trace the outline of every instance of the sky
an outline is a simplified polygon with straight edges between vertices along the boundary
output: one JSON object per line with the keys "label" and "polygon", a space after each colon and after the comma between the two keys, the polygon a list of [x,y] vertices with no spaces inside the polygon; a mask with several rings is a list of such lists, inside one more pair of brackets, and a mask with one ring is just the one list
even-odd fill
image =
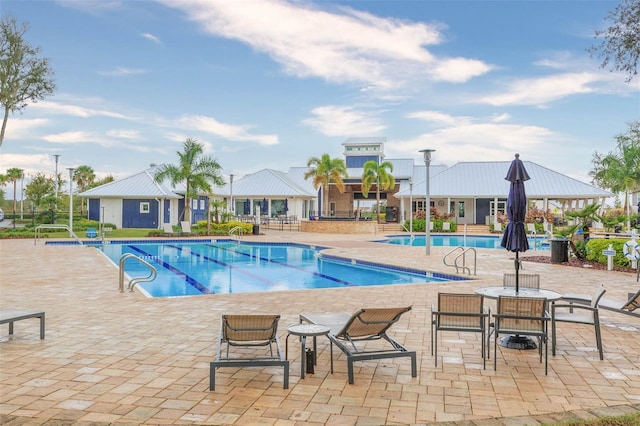
{"label": "sky", "polygon": [[600,69],[600,59],[590,57],[587,49],[596,42],[594,32],[607,27],[606,15],[617,6],[617,1],[535,1],[377,0],[373,1],[209,0],[1,0],[0,13],[31,25],[25,38],[51,60],[57,87],[54,94],[10,116],[0,155],[0,173],[14,167],[25,169],[26,181],[38,171],[54,177],[58,155],[58,172],[68,176],[67,167],[91,166],[100,179],[110,174],[117,179],[138,173],[153,163],[176,163],[184,141],[191,137],[204,145],[205,153],[218,161],[226,178],[231,173],[237,178],[267,168],[283,171],[325,154],[344,159],[342,142],[351,137],[386,137],[385,159],[412,158],[421,165],[420,149],[434,149],[432,164],[452,165],[461,161],[511,161],[517,151],[522,158],[588,183],[594,152],[607,153],[615,149],[615,136],[626,132],[631,121],[640,119],[640,77],[625,83],[627,75]]}

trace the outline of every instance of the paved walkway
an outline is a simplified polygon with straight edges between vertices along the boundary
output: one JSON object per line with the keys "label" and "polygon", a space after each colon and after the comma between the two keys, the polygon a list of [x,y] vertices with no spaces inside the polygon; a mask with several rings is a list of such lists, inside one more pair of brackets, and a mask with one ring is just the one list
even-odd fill
{"label": "paved walkway", "polygon": [[[0,331],[0,424],[227,424],[250,425],[343,424],[348,425],[427,424],[521,425],[638,411],[640,402],[640,319],[602,310],[605,360],[599,360],[590,326],[559,325],[558,356],[550,356],[548,377],[535,351],[499,350],[497,372],[490,361],[483,371],[478,334],[442,333],[439,365],[436,369],[431,351],[430,309],[439,291],[470,292],[477,287],[500,284],[502,273],[513,271],[513,255],[503,250],[478,250],[478,274],[474,280],[444,283],[220,295],[165,299],[147,299],[139,292],[118,294],[118,269],[96,249],[87,247],[34,245],[33,240],[0,240],[0,306],[46,310],[46,340],[39,340],[37,319],[18,322],[12,337],[4,325]],[[345,358],[336,354],[335,373],[330,375],[327,339],[318,339],[318,363],[314,374],[300,380],[298,343],[290,338],[291,382],[289,390],[282,389],[282,368],[219,369],[217,391],[208,392],[209,363],[213,358],[221,313],[281,313],[280,337],[284,344],[286,326],[297,322],[299,312],[354,311],[362,307],[414,306],[390,332],[397,340],[418,352],[418,377],[412,379],[407,359],[371,361],[356,364],[354,386],[347,383]],[[446,248],[432,248],[429,258],[423,248],[360,243],[375,236],[311,234],[267,231],[266,235],[245,237],[249,240],[304,242],[333,246],[332,254],[416,268],[452,272],[441,263]],[[526,273],[539,273],[544,287],[561,292],[572,291],[590,293],[595,286],[606,282],[610,298],[623,299],[639,286],[631,274],[530,263],[523,264]]]}

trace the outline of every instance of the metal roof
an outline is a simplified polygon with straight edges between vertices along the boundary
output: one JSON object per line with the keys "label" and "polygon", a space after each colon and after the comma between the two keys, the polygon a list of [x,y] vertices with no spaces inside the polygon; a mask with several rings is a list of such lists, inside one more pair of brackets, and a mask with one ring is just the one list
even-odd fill
{"label": "metal roof", "polygon": [[128,177],[93,188],[78,194],[79,197],[104,198],[168,198],[179,199],[184,198],[178,193],[184,193],[185,189],[183,185],[172,187],[165,182],[161,183],[157,183],[154,179],[156,167],[152,167],[146,170]]}
{"label": "metal roof", "polygon": [[[509,189],[509,183],[505,178],[511,162],[506,160],[498,162],[464,162],[458,163],[436,174],[430,173],[430,195],[434,197],[479,198],[507,197]],[[614,195],[607,191],[582,182],[529,161],[524,161],[524,165],[531,179],[525,182],[525,190],[528,197],[545,198],[590,198],[609,197]],[[414,181],[413,194],[426,194],[424,175],[420,181]],[[408,188],[404,188],[395,195],[400,198],[410,196]]]}
{"label": "metal roof", "polygon": [[233,197],[251,197],[255,196],[264,197],[305,197],[312,198],[316,196],[315,190],[311,193],[289,177],[286,173],[270,169],[264,169],[255,173],[244,176],[236,182],[234,182],[233,193]]}

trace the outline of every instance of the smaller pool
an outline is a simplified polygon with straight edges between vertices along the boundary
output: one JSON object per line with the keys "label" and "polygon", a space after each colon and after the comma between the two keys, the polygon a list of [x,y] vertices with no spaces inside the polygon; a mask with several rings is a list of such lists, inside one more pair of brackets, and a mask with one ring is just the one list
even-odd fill
{"label": "smaller pool", "polygon": [[[476,235],[470,236],[457,235],[453,234],[449,235],[435,235],[431,234],[431,246],[438,247],[459,247],[457,246],[478,248],[505,249],[500,245],[503,236],[480,236]],[[419,234],[412,237],[407,235],[389,235],[387,240],[379,241],[383,243],[399,245],[416,246],[425,246],[425,234]],[[531,250],[540,249],[550,249],[545,237],[529,237],[528,239]]]}

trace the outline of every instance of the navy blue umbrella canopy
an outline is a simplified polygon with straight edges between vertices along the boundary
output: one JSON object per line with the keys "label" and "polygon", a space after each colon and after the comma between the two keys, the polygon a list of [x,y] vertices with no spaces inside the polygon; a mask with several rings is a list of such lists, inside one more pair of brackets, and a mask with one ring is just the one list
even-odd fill
{"label": "navy blue umbrella canopy", "polygon": [[285,199],[284,208],[285,208],[285,212],[288,212],[289,208],[288,207],[288,199]]}
{"label": "navy blue umbrella canopy", "polygon": [[263,198],[261,208],[262,214],[266,215],[267,213],[268,215],[268,203],[266,198]]}
{"label": "navy blue umbrella canopy", "polygon": [[250,208],[251,210],[250,201],[249,199],[245,199],[247,200],[244,203],[244,214],[250,214]]}
{"label": "navy blue umbrella canopy", "polygon": [[501,244],[507,250],[515,253],[515,264],[516,292],[519,292],[519,277],[520,261],[518,256],[519,252],[524,252],[528,250],[529,246],[524,222],[527,210],[527,200],[525,191],[524,182],[530,179],[522,161],[519,158],[519,154],[515,154],[515,158],[512,162],[505,178],[507,180],[511,182],[506,205],[506,211],[509,221],[504,232]]}

